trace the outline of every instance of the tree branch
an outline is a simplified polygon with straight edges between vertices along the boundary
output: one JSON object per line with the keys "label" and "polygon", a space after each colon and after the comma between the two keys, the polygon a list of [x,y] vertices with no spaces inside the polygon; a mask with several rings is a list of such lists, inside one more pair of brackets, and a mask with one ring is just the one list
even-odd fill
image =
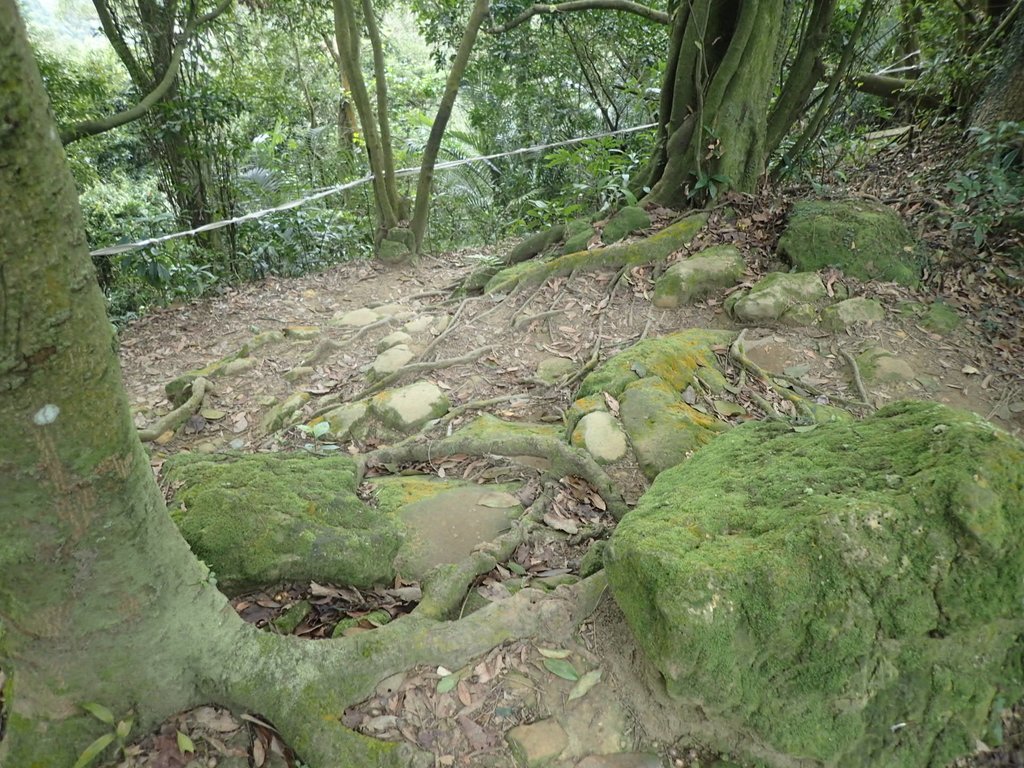
{"label": "tree branch", "polygon": [[506,23],[493,27],[487,30],[491,34],[502,34],[524,23],[534,16],[539,14],[560,13],[588,10],[617,10],[634,14],[663,25],[668,25],[672,22],[669,14],[640,4],[629,0],[569,0],[558,4],[536,4],[527,9]]}
{"label": "tree branch", "polygon": [[218,17],[232,5],[233,0],[222,0],[213,10],[193,20],[187,25],[173,51],[167,69],[162,78],[146,96],[133,107],[111,116],[79,122],[61,131],[60,138],[63,145],[67,145],[83,138],[105,132],[138,119],[151,109],[170,89],[177,77],[181,61],[188,44],[198,28]]}

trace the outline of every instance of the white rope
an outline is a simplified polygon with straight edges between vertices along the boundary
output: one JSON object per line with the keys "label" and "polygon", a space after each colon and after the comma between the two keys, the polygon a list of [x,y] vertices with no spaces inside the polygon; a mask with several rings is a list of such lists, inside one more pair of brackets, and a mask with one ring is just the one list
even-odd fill
{"label": "white rope", "polygon": [[[274,213],[298,207],[308,202],[326,197],[370,182],[375,177],[371,174],[356,180],[324,189],[304,197],[286,202],[277,206],[263,209],[228,219],[212,222],[193,228],[125,244],[114,245],[91,251],[89,255],[96,256],[113,255],[146,247],[178,238],[190,236],[236,224],[261,218]],[[495,154],[443,162],[435,165],[435,170],[443,170],[475,162],[486,161],[538,152],[557,147],[581,143],[585,141],[647,130],[656,127],[655,123],[561,141],[538,145]],[[417,174],[422,169],[416,167],[401,169],[395,172],[395,176],[405,176]]]}

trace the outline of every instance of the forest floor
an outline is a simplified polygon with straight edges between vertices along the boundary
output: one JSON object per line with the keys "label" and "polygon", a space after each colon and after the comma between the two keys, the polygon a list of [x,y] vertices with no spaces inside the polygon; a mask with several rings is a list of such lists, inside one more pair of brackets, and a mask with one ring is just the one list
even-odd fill
{"label": "forest floor", "polygon": [[[310,438],[295,429],[263,434],[259,424],[269,405],[300,391],[310,394],[305,413],[316,412],[318,398],[331,394],[346,402],[367,387],[366,371],[377,355],[379,340],[398,326],[386,322],[358,332],[331,323],[349,310],[395,304],[432,323],[425,339],[433,361],[453,360],[484,349],[475,360],[449,365],[421,374],[444,390],[454,406],[487,400],[487,411],[508,420],[560,424],[575,395],[575,384],[545,384],[536,373],[541,361],[563,357],[578,369],[596,355],[601,361],[641,340],[689,328],[741,329],[723,312],[724,293],[674,310],[651,305],[655,267],[636,267],[618,277],[613,271],[571,275],[502,296],[452,298],[452,289],[484,258],[511,246],[503,244],[426,257],[414,266],[389,268],[375,262],[352,262],[297,279],[270,278],[188,304],[161,308],[121,331],[121,363],[138,426],[144,427],[170,408],[163,387],[175,377],[230,355],[260,332],[306,327],[260,353],[253,368],[217,381],[200,414],[152,446],[154,469],[170,454],[189,450],[300,451]],[[1014,264],[963,258],[933,214],[943,203],[917,179],[931,153],[894,146],[849,176],[843,193],[882,201],[899,209],[934,255],[921,288],[855,281],[832,274],[855,294],[878,299],[887,309],[885,321],[838,335],[812,327],[748,328],[747,342],[757,342],[757,362],[769,371],[800,370],[801,379],[826,392],[857,400],[858,394],[845,356],[872,346],[892,350],[914,370],[915,378],[869,387],[873,407],[904,398],[929,399],[974,411],[1014,434],[1024,434],[1024,298],[1019,284],[1010,287],[995,267],[1013,271]],[[551,676],[543,638],[496,649],[456,691],[438,693],[436,670],[412,670],[397,683],[405,709],[419,707],[419,728],[395,736],[429,744],[438,765],[512,765],[502,732],[562,707],[575,682]],[[130,748],[124,765],[164,768],[189,765],[295,765],[269,725],[251,716],[205,708],[181,716]],[[643,710],[626,670],[608,660],[617,655],[629,659],[628,636],[602,629],[615,624],[617,611],[606,595],[596,617],[583,626],[571,651],[584,667],[604,669],[605,700],[621,702],[621,707],[590,712],[590,725],[604,717],[616,721],[615,736],[648,757],[628,765],[713,766],[715,757],[698,744],[660,740],[654,713]],[[790,190],[785,197],[737,198],[713,212],[708,228],[678,258],[725,241],[739,247],[748,261],[748,283],[779,265],[773,249],[789,200],[810,190]],[[309,585],[280,585],[234,601],[246,618],[267,623],[302,594]],[[906,302],[929,302],[939,298],[960,314],[961,326],[945,335],[926,330],[906,308]],[[351,716],[351,725],[372,734],[394,724],[395,691],[386,691]],[[958,765],[1024,766],[1019,728],[1010,727],[1004,748],[981,751]],[[467,461],[426,463],[419,471],[480,478],[487,473]],[[285,376],[329,338],[329,353],[300,382]],[[628,503],[634,503],[648,486],[640,472],[617,478]],[[196,752],[182,752],[178,733],[188,734]],[[342,445],[352,453],[372,450],[376,444]],[[304,632],[315,637],[325,633],[307,621]],[[474,415],[469,411],[454,420],[454,428]],[[532,689],[529,705],[522,705],[525,688]],[[362,616],[357,600],[349,615]],[[492,581],[478,586],[493,593]],[[620,763],[592,762],[596,768]]]}

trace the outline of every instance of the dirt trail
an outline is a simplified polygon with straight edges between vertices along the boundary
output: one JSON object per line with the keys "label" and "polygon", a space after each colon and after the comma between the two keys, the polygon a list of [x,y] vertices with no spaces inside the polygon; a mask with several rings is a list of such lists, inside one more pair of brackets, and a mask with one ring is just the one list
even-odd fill
{"label": "dirt trail", "polygon": [[[271,407],[299,391],[310,397],[301,410],[305,418],[319,411],[326,398],[347,403],[368,388],[366,372],[378,354],[378,341],[407,323],[420,321],[419,350],[437,362],[485,349],[476,359],[416,375],[442,387],[455,406],[476,401],[495,401],[486,410],[512,421],[560,423],[574,396],[576,382],[561,387],[540,381],[537,370],[541,361],[565,357],[577,370],[596,358],[603,360],[641,340],[689,328],[741,329],[723,311],[724,294],[678,310],[652,307],[654,268],[639,267],[620,275],[610,271],[575,275],[497,297],[451,298],[451,290],[486,254],[476,249],[424,259],[418,266],[392,270],[367,261],[347,264],[302,279],[270,279],[189,304],[159,310],[121,332],[122,366],[138,426],[145,427],[172,408],[163,391],[166,382],[232,354],[260,333],[283,330],[284,335],[252,352],[252,367],[213,381],[201,414],[153,445],[153,464],[158,467],[166,456],[184,450],[276,451],[299,448],[310,439],[295,429],[267,433],[260,425]],[[915,375],[896,383],[869,386],[868,397],[875,406],[910,396],[971,409],[1015,434],[1024,431],[1024,372],[1007,364],[1004,351],[992,347],[971,321],[945,336],[927,331],[905,309],[905,302],[926,298],[890,284],[863,284],[845,281],[853,294],[878,298],[887,309],[885,321],[849,333],[833,334],[814,328],[749,328],[746,333],[751,359],[772,373],[794,375],[826,393],[859,400],[848,358],[872,346],[885,347],[911,366]],[[511,754],[499,736],[505,727],[529,722],[564,706],[576,683],[551,674],[550,658],[537,649],[542,641],[504,646],[480,661],[472,682],[440,696],[436,671],[416,670],[384,684],[377,697],[346,716],[366,732],[388,727],[391,708],[400,700],[406,722],[417,722],[417,731],[405,738],[428,739],[440,765],[513,765]],[[628,635],[615,606],[606,596],[595,617],[586,623],[571,649],[578,671],[603,669],[611,694],[576,708],[576,720],[563,721],[566,739],[602,738],[624,750],[648,750],[630,765],[708,766],[709,755],[696,745],[658,742],[658,734],[680,732],[668,711],[646,696],[637,676],[639,660],[624,669],[621,660],[633,658]],[[175,731],[224,734],[220,750],[206,749],[222,765],[238,765],[260,754],[267,765],[286,765],[272,730],[249,721],[247,741],[239,735],[239,720],[206,707],[178,718],[136,749],[130,765],[165,765]],[[387,306],[399,316],[359,329],[336,324],[350,310]],[[638,470],[615,476],[628,502],[635,503],[648,484]],[[251,612],[263,605],[268,616],[288,600],[270,592],[246,602]],[[763,269],[764,251],[749,250],[749,285]],[[524,738],[539,750],[549,735],[536,728]],[[482,729],[465,712],[485,713],[492,730]],[[341,446],[353,453],[377,448],[373,443]],[[319,358],[296,377],[293,372],[311,358]],[[453,428],[473,416],[470,411],[454,419]],[[580,764],[597,768],[616,765],[600,761]],[[406,376],[393,383],[411,384],[418,376]]]}

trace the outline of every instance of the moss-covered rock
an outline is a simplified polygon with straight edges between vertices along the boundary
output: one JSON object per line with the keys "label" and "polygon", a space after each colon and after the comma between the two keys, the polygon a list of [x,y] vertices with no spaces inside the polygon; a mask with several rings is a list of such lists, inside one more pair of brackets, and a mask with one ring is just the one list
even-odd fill
{"label": "moss-covered rock", "polygon": [[845,274],[861,279],[881,279],[912,285],[918,281],[919,271],[916,263],[914,239],[898,215],[887,207],[861,200],[843,201],[803,201],[795,204],[785,230],[778,243],[778,250],[798,271],[813,271],[829,267],[839,267]]}
{"label": "moss-covered rock", "polygon": [[692,382],[694,376],[702,368],[714,368],[715,358],[713,347],[727,347],[736,338],[736,333],[729,331],[693,329],[658,338],[643,341],[610,358],[583,380],[576,398],[582,398],[606,392],[617,398],[629,384],[649,376],[656,376],[665,380],[676,392],[681,391]]}
{"label": "moss-covered rock", "polygon": [[733,294],[736,298],[725,305],[728,312],[741,322],[760,323],[780,320],[790,311],[790,322],[795,324],[799,321],[814,320],[801,305],[810,305],[812,315],[816,314],[812,304],[827,299],[827,291],[819,276],[812,272],[788,273],[775,272],[767,275],[759,281],[744,295]]}
{"label": "moss-covered rock", "polygon": [[843,331],[857,325],[870,325],[885,319],[885,310],[879,301],[862,297],[854,297],[827,307],[822,311],[820,321],[822,326],[833,331]]}
{"label": "moss-covered rock", "polygon": [[715,291],[729,287],[742,280],[745,270],[745,262],[737,247],[730,245],[719,245],[707,249],[696,255],[672,265],[657,281],[652,304],[659,307],[672,308],[691,303]]}
{"label": "moss-covered rock", "polygon": [[516,265],[501,271],[490,280],[485,288],[486,293],[505,292],[519,284],[534,285],[556,276],[567,275],[576,271],[588,271],[656,263],[682,247],[692,239],[706,224],[708,214],[698,213],[687,217],[669,226],[652,236],[635,242],[616,244],[590,250],[571,252],[555,258],[541,261],[533,260]]}
{"label": "moss-covered rock", "polygon": [[928,307],[921,318],[921,325],[930,331],[941,334],[948,334],[960,327],[961,319],[955,309],[941,301],[934,301]]}
{"label": "moss-covered rock", "polygon": [[662,473],[614,533],[604,559],[612,589],[646,655],[661,672],[681,710],[706,717],[708,739],[747,739],[740,746],[769,764],[793,765],[795,759],[828,766],[939,767],[993,738],[986,731],[998,718],[998,708],[1024,694],[1024,579],[1024,445],[974,415],[931,403],[900,403],[860,422],[835,422],[801,433],[779,423],[745,424],[716,439],[687,462]]}
{"label": "moss-covered rock", "polygon": [[569,222],[566,226],[565,241],[561,251],[563,255],[585,250],[589,242],[595,233],[595,229],[591,223],[583,218]]}
{"label": "moss-covered rock", "polygon": [[650,227],[652,221],[646,211],[638,206],[625,206],[612,216],[604,226],[602,234],[602,242],[607,245],[620,241],[630,234]]}
{"label": "moss-covered rock", "polygon": [[392,561],[404,539],[402,528],[395,518],[365,506],[355,495],[356,464],[349,458],[280,454],[263,454],[250,456],[178,454],[164,463],[164,477],[175,491],[171,507],[172,517],[195,553],[216,572],[220,586],[230,592],[284,581],[328,581],[364,586],[390,581],[394,575]]}
{"label": "moss-covered rock", "polygon": [[866,382],[879,384],[908,382],[915,379],[916,373],[909,363],[899,358],[894,352],[878,347],[871,347],[857,356],[856,360],[862,376]]}
{"label": "moss-covered rock", "polygon": [[708,443],[729,426],[714,417],[700,412],[684,402],[678,391],[661,377],[646,377],[627,386],[621,397],[620,417],[640,467],[648,479],[652,480],[665,470],[685,460],[698,448]]}
{"label": "moss-covered rock", "polygon": [[262,417],[260,423],[261,431],[268,434],[298,422],[298,411],[311,399],[311,395],[303,390],[289,395],[286,399],[270,408]]}

